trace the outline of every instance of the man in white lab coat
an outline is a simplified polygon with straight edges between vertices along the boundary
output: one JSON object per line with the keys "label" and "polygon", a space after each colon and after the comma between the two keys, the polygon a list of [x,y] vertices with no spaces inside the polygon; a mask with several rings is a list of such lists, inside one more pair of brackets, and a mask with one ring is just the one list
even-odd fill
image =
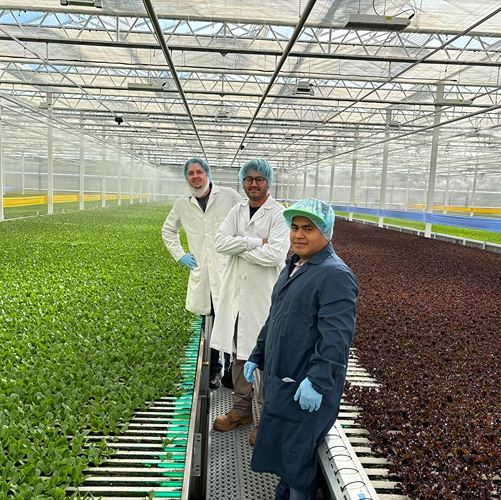
{"label": "man in white lab coat", "polygon": [[[241,196],[231,188],[218,186],[212,183],[212,177],[209,165],[201,158],[192,158],[185,163],[183,174],[191,192],[177,199],[162,228],[162,236],[165,244],[174,259],[190,269],[190,274],[186,299],[186,309],[197,314],[204,315],[214,314],[219,297],[222,273],[227,261],[227,257],[215,251],[215,234],[232,207],[242,200]],[[211,353],[210,372],[210,388],[215,389],[220,385],[222,363],[219,358],[219,350],[213,349]],[[188,240],[189,253],[185,252],[180,242],[179,230],[183,226]]]}
{"label": "man in white lab coat", "polygon": [[[239,179],[248,198],[232,208],[216,235],[216,250],[229,257],[222,280],[219,302],[211,339],[211,347],[233,354],[232,376],[234,389],[233,396],[233,408],[227,414],[217,417],[214,423],[214,428],[221,431],[227,431],[241,424],[252,423],[252,383],[247,382],[243,374],[243,367],[251,353],[259,333],[267,318],[271,302],[271,292],[281,270],[284,266],[289,247],[289,229],[283,216],[284,207],[272,198],[268,191],[272,183],[273,171],[269,163],[263,159],[253,159],[244,164],[239,173]],[[254,430],[250,439],[252,444],[254,434]]]}

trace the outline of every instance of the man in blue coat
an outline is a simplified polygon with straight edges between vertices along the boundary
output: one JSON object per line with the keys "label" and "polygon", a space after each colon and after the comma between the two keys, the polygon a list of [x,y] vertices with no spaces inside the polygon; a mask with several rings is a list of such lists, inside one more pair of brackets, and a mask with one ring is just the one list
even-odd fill
{"label": "man in blue coat", "polygon": [[277,474],[281,478],[276,488],[275,500],[311,500],[316,499],[317,449],[337,418],[344,386],[351,342],[354,335],[358,289],[358,282],[349,268],[335,252],[331,244],[334,222],[334,212],[328,204],[315,199],[305,199],[284,210],[284,216],[290,228],[290,240],[293,253],[274,286],[269,316],[260,333],[255,346],[244,368],[245,377],[250,382],[254,381],[253,371],[258,368],[264,371],[264,402],[251,463],[252,470]]}

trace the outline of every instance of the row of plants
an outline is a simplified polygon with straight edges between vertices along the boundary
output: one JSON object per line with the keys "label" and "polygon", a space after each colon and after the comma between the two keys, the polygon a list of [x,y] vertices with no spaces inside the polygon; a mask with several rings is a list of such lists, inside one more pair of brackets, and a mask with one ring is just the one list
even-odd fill
{"label": "row of plants", "polygon": [[[173,262],[161,239],[161,227],[168,211],[167,205],[150,203],[4,222],[0,224],[0,346],[0,499],[64,498],[67,485],[78,486],[83,480],[83,472],[88,466],[100,464],[110,453],[103,438],[122,432],[135,411],[162,395],[179,393],[183,354],[190,337],[193,317],[184,309],[187,271]],[[87,440],[89,434],[104,436],[101,441]]]}
{"label": "row of plants", "polygon": [[[432,226],[432,232],[456,237],[477,240],[492,243],[501,244],[501,233],[434,224]],[[22,207],[6,207],[4,210],[4,215],[6,219],[35,216],[47,214],[48,209],[47,204]],[[406,220],[390,218],[385,218],[383,223],[408,228],[424,231],[425,227],[424,223]],[[79,210],[79,204],[76,202],[54,204],[54,213],[70,212]],[[101,201],[85,201],[85,209],[101,208]],[[378,218],[374,216],[356,214],[357,219],[377,222]],[[107,201],[107,206],[112,207],[118,205],[116,200]],[[347,217],[348,212],[337,212],[337,214]]]}
{"label": "row of plants", "polygon": [[[43,204],[28,205],[24,206],[6,207],[4,209],[4,219],[13,219],[25,217],[34,217],[48,214],[48,203],[41,203]],[[77,211],[79,210],[79,202],[62,202],[53,204],[53,213],[56,214]],[[102,204],[101,200],[89,200],[84,203],[85,210],[97,208],[101,208]],[[109,207],[114,207],[118,205],[117,200],[108,200],[106,204]],[[127,199],[127,204],[129,203]]]}
{"label": "row of plants", "polygon": [[[480,230],[435,224],[432,224],[431,232],[461,238],[463,238],[488,242],[490,243],[501,244],[501,233],[489,231]],[[384,217],[384,224],[393,225],[399,227],[403,227],[423,231],[425,230],[425,223],[400,219]],[[378,217],[374,216],[356,214],[356,219],[365,220],[373,222],[378,222]],[[347,217],[349,213],[345,212],[338,212],[338,214]]]}
{"label": "row of plants", "polygon": [[486,499],[501,495],[501,399],[498,394],[501,369],[501,255],[495,253],[382,229],[374,226],[337,220],[334,235],[334,248],[353,270],[360,282],[355,343],[361,364],[382,384],[379,389],[359,387],[348,384],[346,391],[347,398],[364,409],[359,418],[361,425],[368,430],[375,450],[388,457],[406,495],[413,499],[426,500]]}

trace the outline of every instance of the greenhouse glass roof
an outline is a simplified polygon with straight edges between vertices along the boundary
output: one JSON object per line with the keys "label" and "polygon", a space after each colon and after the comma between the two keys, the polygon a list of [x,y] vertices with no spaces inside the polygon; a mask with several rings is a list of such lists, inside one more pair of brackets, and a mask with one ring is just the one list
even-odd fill
{"label": "greenhouse glass roof", "polygon": [[[377,169],[385,142],[390,144],[393,160],[406,168],[425,169],[429,167],[431,137],[439,133],[439,170],[474,171],[486,175],[498,174],[501,143],[501,7],[498,0],[424,0],[420,1],[282,0],[168,0],[38,0],[34,2],[0,0],[0,92],[3,120],[22,131],[23,116],[29,116],[33,148],[37,149],[37,136],[32,124],[33,115],[42,122],[50,116],[58,126],[79,130],[159,167],[183,164],[188,156],[205,156],[211,164],[225,169],[239,167],[244,160],[263,155],[275,164],[285,164],[293,168],[329,166],[335,158],[358,156],[359,168]],[[387,24],[351,27],[346,21],[356,17]],[[387,23],[396,19],[403,24],[394,28]]]}

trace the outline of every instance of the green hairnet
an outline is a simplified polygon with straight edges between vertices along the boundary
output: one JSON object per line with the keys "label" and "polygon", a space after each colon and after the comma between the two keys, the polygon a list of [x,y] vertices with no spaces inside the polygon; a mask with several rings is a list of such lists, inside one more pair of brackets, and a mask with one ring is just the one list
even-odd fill
{"label": "green hairnet", "polygon": [[268,189],[271,185],[273,180],[273,171],[271,166],[266,159],[253,159],[246,162],[241,168],[238,175],[239,177],[240,184],[243,185],[243,181],[246,176],[251,173],[256,173],[261,175],[267,179],[268,183]]}
{"label": "green hairnet", "polygon": [[198,164],[203,168],[207,175],[209,182],[212,182],[212,177],[210,168],[207,162],[200,158],[194,157],[189,160],[185,163],[183,172],[186,182],[188,182],[187,173],[189,168],[194,164]]}
{"label": "green hairnet", "polygon": [[300,216],[308,218],[313,222],[329,241],[332,239],[335,215],[330,205],[317,199],[311,198],[299,201],[284,210],[284,214],[285,220],[290,228],[294,217]]}

